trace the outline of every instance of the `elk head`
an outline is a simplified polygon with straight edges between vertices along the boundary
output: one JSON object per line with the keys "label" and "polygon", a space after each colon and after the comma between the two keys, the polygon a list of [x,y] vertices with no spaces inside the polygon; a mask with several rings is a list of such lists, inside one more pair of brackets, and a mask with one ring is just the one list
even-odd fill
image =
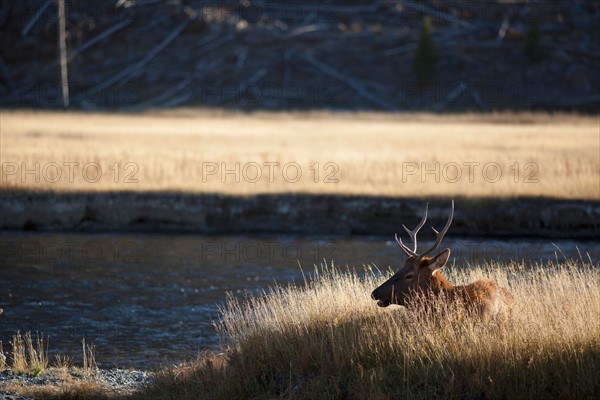
{"label": "elk head", "polygon": [[434,257],[425,256],[432,252],[439,246],[450,226],[453,218],[454,204],[452,200],[451,212],[446,224],[440,233],[432,227],[436,235],[436,240],[432,247],[421,253],[417,253],[417,234],[427,220],[428,205],[426,205],[424,216],[415,229],[411,230],[402,225],[412,240],[412,249],[405,245],[402,240],[395,236],[397,244],[408,257],[405,262],[403,267],[384,283],[372,292],[371,297],[377,301],[377,306],[386,307],[391,304],[404,305],[412,294],[421,292],[425,293],[430,290],[437,291],[444,289],[450,284],[439,274],[438,270],[444,267],[450,257],[450,249],[446,248]]}

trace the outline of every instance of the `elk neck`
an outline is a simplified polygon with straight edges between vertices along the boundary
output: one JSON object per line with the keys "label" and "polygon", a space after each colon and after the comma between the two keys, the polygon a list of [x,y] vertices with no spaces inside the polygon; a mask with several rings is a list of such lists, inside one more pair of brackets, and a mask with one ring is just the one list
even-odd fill
{"label": "elk neck", "polygon": [[432,288],[433,292],[438,294],[442,292],[447,292],[445,293],[453,292],[455,288],[450,282],[443,277],[439,271],[436,271],[433,276],[434,280],[433,281],[433,286]]}

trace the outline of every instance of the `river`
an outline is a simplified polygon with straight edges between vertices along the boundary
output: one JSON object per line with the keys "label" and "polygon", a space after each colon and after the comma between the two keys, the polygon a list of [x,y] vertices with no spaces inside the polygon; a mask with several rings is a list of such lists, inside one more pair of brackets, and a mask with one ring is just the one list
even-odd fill
{"label": "river", "polygon": [[[5,312],[0,317],[0,337],[7,351],[10,338],[16,331],[38,333],[49,340],[51,362],[56,354],[68,355],[77,363],[81,358],[81,338],[95,345],[97,362],[100,367],[121,367],[147,369],[193,358],[199,351],[217,347],[219,339],[211,323],[219,318],[217,306],[224,303],[228,291],[236,295],[259,291],[275,283],[302,282],[303,271],[309,273],[325,259],[344,269],[347,265],[360,271],[367,263],[384,269],[402,264],[404,257],[391,237],[379,237],[231,236],[132,234],[85,234],[21,233],[4,231],[0,237],[0,306]],[[453,259],[458,267],[484,260],[526,260],[530,262],[582,257],[597,262],[600,258],[600,244],[592,241],[525,239],[506,239],[447,238],[443,244],[453,249]]]}

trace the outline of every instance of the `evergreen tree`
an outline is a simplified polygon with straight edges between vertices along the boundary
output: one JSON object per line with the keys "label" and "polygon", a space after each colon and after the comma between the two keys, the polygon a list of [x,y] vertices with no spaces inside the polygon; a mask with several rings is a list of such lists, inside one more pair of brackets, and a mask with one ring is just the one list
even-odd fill
{"label": "evergreen tree", "polygon": [[529,25],[526,38],[526,42],[525,51],[529,59],[533,62],[537,62],[541,60],[543,56],[543,52],[541,47],[540,40],[539,24],[537,20],[533,20]]}
{"label": "evergreen tree", "polygon": [[413,70],[417,78],[418,84],[424,86],[430,84],[435,80],[437,72],[437,63],[438,59],[437,52],[432,36],[432,32],[431,19],[427,16],[424,18],[422,27],[413,65]]}

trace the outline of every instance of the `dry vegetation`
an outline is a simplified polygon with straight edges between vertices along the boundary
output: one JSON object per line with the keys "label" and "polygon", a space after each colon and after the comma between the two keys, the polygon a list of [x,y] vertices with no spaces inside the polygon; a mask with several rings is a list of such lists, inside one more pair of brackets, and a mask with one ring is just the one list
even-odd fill
{"label": "dry vegetation", "polygon": [[[183,110],[139,115],[1,111],[1,135],[2,187],[15,189],[69,191],[172,191],[237,194],[294,192],[412,196],[474,196],[493,197],[536,196],[577,199],[600,199],[600,145],[597,118],[569,115],[519,114],[464,115],[459,116],[305,113],[259,113],[253,114],[187,111]],[[285,177],[283,167],[296,162],[302,174],[294,183],[297,168],[290,166]],[[83,171],[87,163],[98,163],[103,175],[94,183],[98,169],[94,166]],[[235,170],[236,162],[240,165],[237,180],[235,173],[224,175],[224,169]],[[35,162],[40,163],[38,173],[24,174],[24,169],[35,170]],[[66,163],[73,163],[73,179],[70,183],[69,168]],[[219,170],[211,175],[205,174],[216,166]],[[61,168],[61,178],[56,177],[57,165]],[[338,183],[326,183],[328,176]],[[274,163],[272,173],[266,163]],[[257,180],[257,164],[262,174]]]}
{"label": "dry vegetation", "polygon": [[43,336],[37,335],[35,341],[32,337],[31,333],[27,332],[24,336],[18,331],[13,337],[11,344],[12,350],[12,370],[18,373],[25,373],[36,376],[42,373],[48,366],[48,344],[44,340]]}
{"label": "dry vegetation", "polygon": [[0,341],[0,372],[4,372],[8,378],[12,375],[26,375],[42,379],[36,384],[26,384],[23,380],[3,379],[0,383],[0,393],[13,393],[38,399],[57,398],[73,398],[88,399],[114,397],[119,393],[95,378],[94,374],[98,369],[95,359],[95,351],[93,346],[86,345],[84,338],[82,342],[83,366],[79,367],[72,365],[70,357],[57,355],[55,360],[52,364],[48,358],[48,341],[38,334],[34,340],[30,332],[23,334],[16,332],[10,342],[10,351],[5,353]]}
{"label": "dry vegetation", "polygon": [[25,385],[18,382],[0,383],[0,393],[10,393],[36,399],[54,399],[87,400],[117,398],[121,395],[107,386],[99,382],[92,380],[81,380],[73,375],[68,369],[52,367],[48,370],[45,376],[53,377],[53,383],[48,383],[37,385]]}
{"label": "dry vegetation", "polygon": [[[11,372],[19,374],[26,374],[32,376],[39,376],[49,369],[68,369],[72,367],[69,357],[57,355],[55,361],[51,367],[48,357],[48,341],[38,333],[34,339],[31,332],[26,332],[23,336],[18,330],[13,336],[10,342],[10,354],[7,358],[0,340],[0,372],[10,369]],[[95,359],[95,346],[86,345],[85,338],[82,338],[82,349],[83,367],[77,369],[79,374],[89,377],[98,368]]]}
{"label": "dry vegetation", "polygon": [[487,276],[511,288],[517,300],[518,310],[512,321],[486,325],[469,318],[454,305],[439,307],[436,311],[409,312],[397,307],[378,309],[368,295],[382,279],[370,273],[362,279],[355,273],[341,273],[330,270],[322,271],[304,286],[274,289],[264,296],[251,296],[243,301],[229,300],[219,327],[225,342],[223,354],[203,356],[194,364],[163,373],[155,384],[136,397],[145,399],[320,398],[535,398],[539,396],[555,398],[589,398],[600,389],[596,374],[600,365],[600,274],[597,267],[569,262],[529,268],[519,264],[482,266],[450,274],[450,280],[459,283]]}
{"label": "dry vegetation", "polygon": [[487,276],[510,289],[518,302],[513,320],[484,324],[468,317],[455,304],[441,305],[435,310],[408,311],[399,307],[377,308],[368,293],[384,278],[372,267],[364,273],[340,272],[331,267],[321,268],[302,285],[278,286],[261,295],[250,295],[243,299],[230,298],[224,307],[218,329],[223,338],[222,353],[201,354],[196,361],[159,372],[153,384],[132,395],[120,395],[89,383],[65,385],[63,389],[20,389],[19,393],[36,395],[40,398],[49,393],[65,398],[113,398],[121,396],[136,400],[198,399],[291,398],[299,399],[334,398],[366,399],[403,398],[591,398],[600,390],[597,373],[600,367],[600,268],[581,260],[534,266],[513,263],[472,266],[466,270],[450,268],[444,273],[457,285]]}

